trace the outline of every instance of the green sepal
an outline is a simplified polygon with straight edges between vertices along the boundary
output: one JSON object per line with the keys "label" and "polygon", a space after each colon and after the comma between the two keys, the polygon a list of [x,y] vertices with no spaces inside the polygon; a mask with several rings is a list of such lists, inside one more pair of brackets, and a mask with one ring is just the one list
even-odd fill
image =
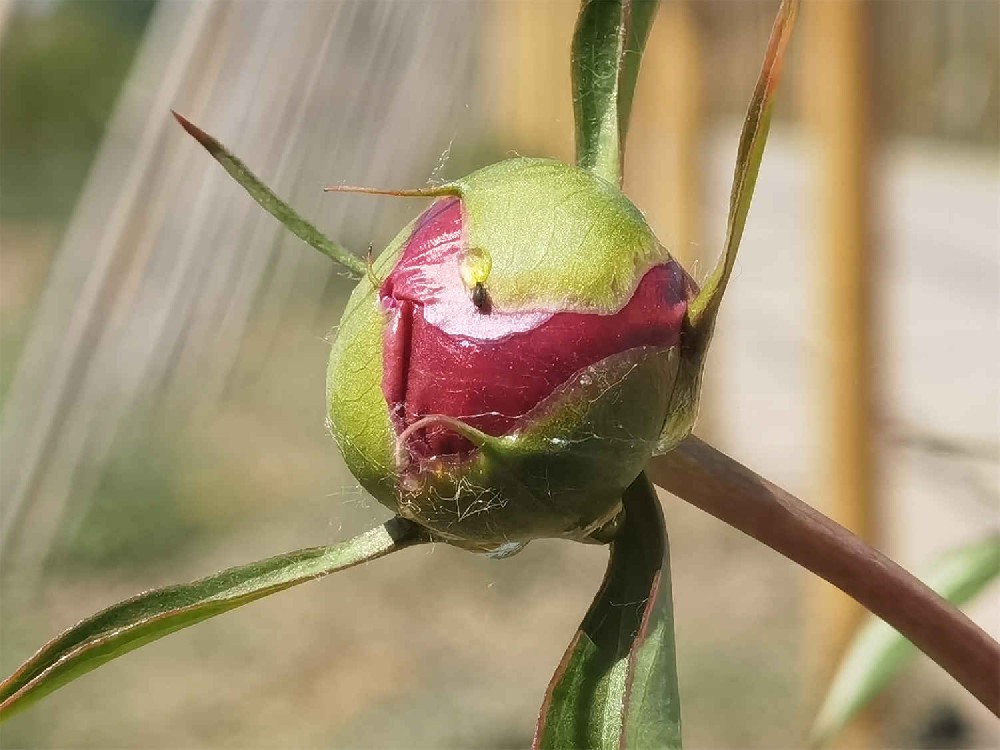
{"label": "green sepal", "polygon": [[690,435],[697,419],[699,409],[705,357],[705,351],[695,351],[681,348],[677,371],[666,412],[666,418],[653,455],[663,455],[674,448]]}
{"label": "green sepal", "polygon": [[676,348],[639,347],[610,357],[582,370],[522,419],[518,430],[500,437],[462,432],[478,449],[465,457],[445,457],[419,466],[420,471],[400,478],[396,511],[430,530],[439,539],[467,548],[489,551],[509,542],[522,542],[537,538],[558,537],[584,540],[620,513],[620,495],[642,470],[658,440],[678,363]]}
{"label": "green sepal", "polygon": [[723,254],[700,290],[690,302],[682,334],[681,361],[665,423],[655,453],[660,456],[670,451],[690,434],[697,418],[704,367],[720,305],[734,266],[746,221],[769,129],[775,94],[780,77],[784,57],[797,14],[798,0],[782,0],[773,28],[761,72],[748,109],[739,144],[730,202],[728,225]]}
{"label": "green sepal", "polygon": [[[554,159],[518,157],[494,163],[455,181],[434,187],[409,190],[392,190],[338,186],[330,190],[410,197],[458,196],[462,203],[466,247],[489,256],[490,271],[486,279],[493,308],[499,312],[522,310],[611,314],[625,306],[646,271],[671,259],[668,251],[658,242],[640,210],[617,187],[587,171]],[[412,222],[379,257],[377,277],[384,278],[398,261],[403,244],[412,231]]]}
{"label": "green sepal", "polygon": [[565,312],[615,313],[627,303],[645,272],[655,265],[667,262],[671,257],[654,236],[640,211],[616,186],[584,170],[552,159],[516,158],[490,165],[452,183],[460,192],[465,213],[467,246],[488,252],[492,265],[487,283],[494,308],[500,311],[526,309]]}
{"label": "green sepal", "polygon": [[738,147],[737,159],[731,193],[728,222],[723,254],[690,306],[688,314],[689,325],[698,338],[697,345],[703,350],[707,349],[721,301],[734,267],[751,202],[769,130],[775,95],[780,78],[786,50],[793,30],[798,8],[798,0],[782,0],[771,33],[766,54],[746,116]]}
{"label": "green sepal", "polygon": [[395,503],[388,500],[395,490],[395,449],[394,432],[385,398],[381,389],[383,370],[383,338],[388,314],[380,306],[377,282],[388,274],[400,254],[401,248],[412,232],[415,222],[410,222],[373,263],[368,277],[362,279],[351,294],[339,324],[331,334],[333,339],[326,376],[326,395],[328,426],[340,449],[346,464],[363,488],[390,508],[395,508]]}

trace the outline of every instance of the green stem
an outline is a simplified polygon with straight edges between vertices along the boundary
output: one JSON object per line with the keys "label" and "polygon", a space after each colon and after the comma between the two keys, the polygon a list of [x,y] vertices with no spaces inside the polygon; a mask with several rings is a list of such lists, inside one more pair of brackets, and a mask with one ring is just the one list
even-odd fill
{"label": "green stem", "polygon": [[577,165],[617,185],[622,181],[625,142],[636,81],[643,51],[659,0],[583,0],[573,39],[571,56],[576,132],[576,151]]}

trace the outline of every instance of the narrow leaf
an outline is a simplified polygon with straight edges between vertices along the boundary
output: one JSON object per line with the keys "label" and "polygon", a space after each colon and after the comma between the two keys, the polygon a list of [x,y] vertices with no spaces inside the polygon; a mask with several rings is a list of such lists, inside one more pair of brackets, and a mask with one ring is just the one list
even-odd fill
{"label": "narrow leaf", "polygon": [[688,316],[692,326],[702,331],[706,347],[721,300],[733,269],[741,240],[769,130],[775,94],[780,78],[784,57],[792,32],[798,8],[798,0],[782,0],[773,26],[764,61],[746,116],[739,143],[730,203],[727,231],[723,254],[696,298],[690,305]]}
{"label": "narrow leaf", "polygon": [[643,51],[659,0],[583,0],[573,40],[571,58],[576,129],[576,153],[578,166],[589,170],[615,184],[621,183],[625,141],[635,86]]}
{"label": "narrow leaf", "polygon": [[242,161],[228,151],[220,142],[176,112],[172,113],[183,128],[202,145],[249,194],[261,206],[293,233],[312,247],[345,267],[353,277],[359,279],[366,274],[366,266],[363,260],[329,239],[280,198],[257,177],[250,170]]}
{"label": "narrow leaf", "polygon": [[[882,690],[889,682],[918,652],[915,646],[883,620],[872,618],[858,632],[842,660],[814,725],[812,736],[814,745],[822,745],[836,735],[858,711]],[[946,553],[931,565],[923,579],[930,588],[957,606],[966,603],[1000,575],[1000,536],[994,536]]]}
{"label": "narrow leaf", "polygon": [[193,582],[149,591],[112,606],[72,627],[48,643],[0,685],[0,721],[27,707],[61,686],[121,655],[171,633],[276,592],[428,540],[418,527],[405,520],[395,518],[380,526],[341,544],[301,550],[226,570]]}
{"label": "narrow leaf", "polygon": [[668,549],[662,512],[653,488],[644,473],[627,489],[624,497],[625,523],[613,542],[604,582],[549,684],[536,727],[533,748],[587,748],[600,749],[681,748],[680,712],[676,670]]}

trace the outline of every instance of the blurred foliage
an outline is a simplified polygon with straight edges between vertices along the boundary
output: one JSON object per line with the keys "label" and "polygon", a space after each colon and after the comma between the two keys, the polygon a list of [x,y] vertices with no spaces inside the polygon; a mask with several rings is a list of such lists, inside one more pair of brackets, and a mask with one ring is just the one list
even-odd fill
{"label": "blurred foliage", "polygon": [[182,501],[187,488],[178,478],[184,474],[184,457],[179,445],[164,439],[165,435],[147,433],[128,449],[115,452],[101,478],[89,504],[70,516],[60,529],[61,539],[54,545],[51,563],[61,575],[90,575],[92,569],[130,567],[169,560],[200,540],[207,531],[202,518],[190,512]]}
{"label": "blurred foliage", "polygon": [[[1000,23],[1000,3],[969,0],[931,0],[924,2],[885,0],[871,3],[871,50],[874,111],[880,133],[892,137],[940,139],[955,144],[996,145],[1000,140],[1000,48],[995,31]],[[741,0],[737,2],[696,2],[692,4],[702,35],[704,70],[702,93],[708,120],[721,114],[736,115],[744,106],[743,95],[750,74],[745,61],[752,58],[751,51],[766,34],[775,0]],[[793,82],[784,94],[801,102],[804,86]],[[793,51],[789,69],[792,80],[802,75],[795,61]]]}
{"label": "blurred foliage", "polygon": [[66,0],[56,3],[16,3],[0,52],[0,164],[0,218],[63,222],[72,209],[154,4],[154,0]]}
{"label": "blurred foliage", "polygon": [[[156,0],[61,0],[57,2],[15,2],[0,49],[0,221],[8,222],[2,235],[4,273],[9,275],[0,336],[0,395],[6,392],[45,272],[47,257],[55,248],[81,190]],[[174,457],[151,437],[116,458],[97,490],[97,501],[63,530],[56,561],[61,569],[72,570],[117,559],[132,560],[154,559],[196,537],[197,525],[177,517]],[[151,513],[158,518],[156,535],[147,534]],[[120,504],[121,497],[137,498],[135,502]]]}
{"label": "blurred foliage", "polygon": [[[918,649],[888,623],[870,616],[866,623],[855,635],[842,658],[813,728],[814,746],[824,745],[846,726],[853,716],[879,694],[911,659],[918,655]],[[950,550],[934,562],[921,578],[932,589],[958,607],[967,603],[1000,575],[1000,536],[994,535]]]}

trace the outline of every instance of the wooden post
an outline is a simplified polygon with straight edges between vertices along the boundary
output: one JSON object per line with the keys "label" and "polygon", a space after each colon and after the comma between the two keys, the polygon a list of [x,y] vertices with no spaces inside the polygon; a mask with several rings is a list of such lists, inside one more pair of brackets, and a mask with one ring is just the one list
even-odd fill
{"label": "wooden post", "polygon": [[[820,509],[867,541],[873,536],[875,479],[872,432],[873,297],[874,261],[873,255],[872,124],[869,95],[871,60],[869,52],[870,6],[866,0],[809,0],[803,8],[803,36],[799,47],[805,58],[802,94],[806,126],[814,148],[814,237],[816,298],[821,309],[816,339],[821,345],[817,381],[820,399],[818,426],[822,433],[819,463],[821,488],[814,496],[826,499]],[[821,696],[862,614],[860,607],[830,585],[817,581],[809,583],[807,644],[814,698]],[[863,747],[877,744],[871,713],[841,738],[844,746]]]}
{"label": "wooden post", "polygon": [[701,186],[701,137],[702,133],[700,40],[693,10],[687,0],[672,0],[661,6],[647,43],[634,100],[626,160],[625,190],[645,213],[658,237],[676,258],[690,270],[701,255],[695,250],[700,237]]}
{"label": "wooden post", "polygon": [[499,2],[493,4],[492,30],[488,35],[493,45],[491,53],[492,64],[487,75],[493,78],[490,87],[495,93],[497,131],[506,147],[524,156],[546,156],[572,163],[574,156],[574,128],[571,86],[570,49],[579,4],[574,2]]}

